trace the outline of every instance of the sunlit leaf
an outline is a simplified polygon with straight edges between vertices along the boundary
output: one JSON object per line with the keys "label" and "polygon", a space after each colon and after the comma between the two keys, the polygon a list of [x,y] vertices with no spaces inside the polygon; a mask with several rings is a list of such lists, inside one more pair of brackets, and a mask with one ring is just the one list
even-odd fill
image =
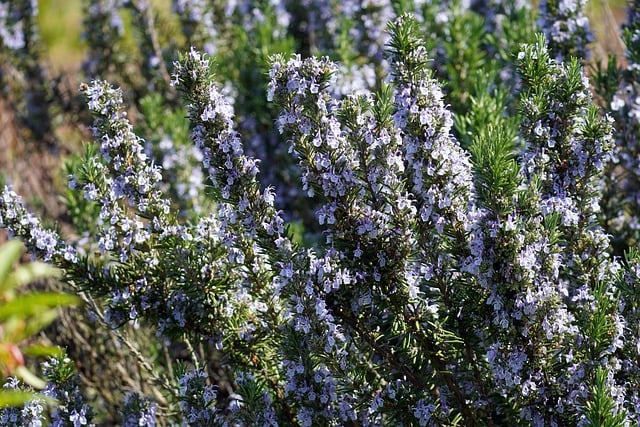
{"label": "sunlit leaf", "polygon": [[48,346],[36,344],[22,347],[22,351],[25,355],[33,357],[41,357],[45,356],[52,357],[61,357],[64,355],[64,351],[61,347],[57,346]]}
{"label": "sunlit leaf", "polygon": [[29,401],[37,398],[42,400],[42,396],[34,392],[25,391],[17,390],[2,390],[0,393],[0,408],[15,407],[20,406]]}
{"label": "sunlit leaf", "polygon": [[59,270],[47,264],[38,262],[27,263],[16,268],[8,278],[2,283],[2,287],[0,290],[6,291],[20,287],[33,282],[39,279],[48,278],[59,276]]}
{"label": "sunlit leaf", "polygon": [[23,295],[7,303],[0,307],[0,320],[4,320],[12,316],[19,316],[23,317],[36,315],[42,312],[43,308],[49,307],[77,305],[81,300],[76,296],[58,293],[38,293],[36,294]]}
{"label": "sunlit leaf", "polygon": [[20,379],[25,383],[37,389],[44,389],[46,386],[46,382],[35,375],[29,369],[24,366],[19,366],[14,370],[14,375]]}
{"label": "sunlit leaf", "polygon": [[12,267],[15,262],[20,259],[23,249],[22,243],[16,240],[5,243],[0,249],[0,291],[4,291],[5,283],[8,277]]}
{"label": "sunlit leaf", "polygon": [[33,317],[28,320],[25,325],[24,332],[24,336],[16,340],[16,341],[24,339],[33,336],[48,326],[57,318],[59,313],[56,307],[51,309],[45,310]]}

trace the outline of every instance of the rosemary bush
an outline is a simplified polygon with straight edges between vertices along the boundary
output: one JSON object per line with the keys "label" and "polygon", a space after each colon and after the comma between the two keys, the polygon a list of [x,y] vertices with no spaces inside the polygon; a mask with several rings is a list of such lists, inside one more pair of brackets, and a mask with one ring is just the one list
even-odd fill
{"label": "rosemary bush", "polygon": [[[455,425],[618,426],[640,424],[640,317],[637,173],[640,2],[631,3],[623,32],[628,49],[624,69],[613,58],[586,74],[591,34],[582,1],[542,1],[538,12],[520,1],[434,2],[338,1],[264,2],[173,1],[172,11],[141,0],[87,0],[84,24],[88,48],[81,91],[84,104],[41,82],[47,68],[40,58],[33,18],[37,6],[17,8],[22,2],[0,1],[2,77],[10,101],[27,89],[40,95],[36,124],[33,109],[17,101],[14,108],[35,141],[61,117],[73,117],[78,126],[91,115],[90,142],[66,162],[65,227],[56,230],[32,214],[10,185],[0,193],[0,226],[23,240],[35,256],[62,269],[64,283],[84,298],[93,318],[130,349],[138,366],[158,388],[123,390],[118,422],[124,425]],[[88,425],[101,420],[84,395],[71,360],[60,356],[43,363],[47,395],[60,405],[48,418],[54,425]],[[126,340],[121,331],[131,325],[155,333],[148,349]]]}

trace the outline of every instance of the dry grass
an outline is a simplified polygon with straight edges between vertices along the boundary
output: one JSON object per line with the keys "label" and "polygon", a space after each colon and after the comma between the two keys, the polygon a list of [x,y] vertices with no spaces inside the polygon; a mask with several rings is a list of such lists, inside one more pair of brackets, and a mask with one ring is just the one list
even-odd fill
{"label": "dry grass", "polygon": [[79,70],[83,55],[84,47],[81,37],[82,29],[82,19],[83,13],[81,0],[39,0],[40,13],[38,19],[42,38],[47,49],[47,57],[53,70],[57,72],[75,72]]}
{"label": "dry grass", "polygon": [[620,36],[620,25],[626,20],[626,3],[622,0],[609,1],[605,0],[598,0],[589,2],[588,12],[592,28],[594,32],[596,40],[592,47],[593,55],[593,60],[599,62],[607,59],[608,54],[616,54],[620,63],[624,62],[624,45]]}
{"label": "dry grass", "polygon": [[0,168],[4,178],[8,180],[18,194],[25,195],[31,206],[48,218],[58,218],[62,213],[62,207],[59,200],[55,195],[57,191],[55,185],[60,169],[60,158],[57,150],[52,150],[45,144],[39,144],[27,141],[30,137],[16,127],[16,118],[14,112],[9,103],[0,99],[0,159]]}

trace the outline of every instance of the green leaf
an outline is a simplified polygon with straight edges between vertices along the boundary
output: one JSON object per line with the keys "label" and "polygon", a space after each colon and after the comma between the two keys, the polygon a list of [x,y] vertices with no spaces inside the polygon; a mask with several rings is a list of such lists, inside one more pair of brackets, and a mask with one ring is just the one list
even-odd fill
{"label": "green leaf", "polygon": [[6,243],[0,248],[0,291],[4,286],[5,282],[9,276],[9,273],[14,263],[19,260],[21,255],[23,251],[23,244],[19,241],[14,240]]}
{"label": "green leaf", "polygon": [[0,393],[0,408],[17,407],[24,405],[28,401],[36,399],[47,400],[44,397],[34,392],[25,391],[17,390],[2,390]]}
{"label": "green leaf", "polygon": [[32,317],[26,322],[26,326],[22,332],[22,336],[15,337],[15,341],[20,341],[27,338],[35,335],[48,326],[58,317],[58,311],[55,307],[50,309],[44,310]]}
{"label": "green leaf", "polygon": [[24,366],[18,366],[14,371],[15,376],[22,380],[24,383],[29,385],[37,389],[44,389],[46,386],[46,382],[35,375]]}
{"label": "green leaf", "polygon": [[36,344],[21,348],[22,353],[27,356],[36,357],[41,357],[45,356],[52,357],[61,357],[65,355],[64,351],[61,347],[57,346],[48,346]]}
{"label": "green leaf", "polygon": [[39,262],[33,262],[31,263],[25,264],[18,267],[9,276],[4,282],[0,283],[0,291],[8,291],[25,285],[39,279],[48,278],[59,276],[59,270],[47,264]]}
{"label": "green leaf", "polygon": [[45,307],[68,306],[76,305],[81,301],[77,296],[58,293],[39,293],[20,296],[4,305],[0,306],[0,320],[4,320],[12,316],[18,316],[23,317],[32,316],[40,314]]}

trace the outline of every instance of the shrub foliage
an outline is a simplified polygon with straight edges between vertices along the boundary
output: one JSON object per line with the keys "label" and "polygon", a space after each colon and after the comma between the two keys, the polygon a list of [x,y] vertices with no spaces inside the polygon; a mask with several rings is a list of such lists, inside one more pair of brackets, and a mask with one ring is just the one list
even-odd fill
{"label": "shrub foliage", "polygon": [[[519,1],[433,2],[340,1],[266,2],[173,1],[172,8],[140,0],[86,0],[84,25],[87,48],[79,97],[68,93],[47,65],[35,22],[37,2],[0,1],[0,72],[5,96],[28,143],[57,144],[54,130],[62,118],[90,132],[82,152],[66,159],[65,217],[39,218],[8,184],[0,195],[0,226],[23,241],[35,256],[60,268],[67,291],[81,294],[93,319],[132,351],[136,364],[158,388],[124,390],[117,421],[123,425],[453,425],[620,426],[640,423],[640,312],[638,229],[638,140],[640,128],[640,2],[631,2],[622,32],[627,49],[625,65],[590,62],[589,44],[593,39],[582,1],[541,1],[538,11]],[[3,410],[0,419],[26,424],[48,419],[56,425],[87,425],[109,416],[93,410],[71,360],[62,356],[44,362],[45,396],[58,400],[58,409],[47,416],[14,408]],[[156,334],[141,347],[122,335],[130,324]]]}

